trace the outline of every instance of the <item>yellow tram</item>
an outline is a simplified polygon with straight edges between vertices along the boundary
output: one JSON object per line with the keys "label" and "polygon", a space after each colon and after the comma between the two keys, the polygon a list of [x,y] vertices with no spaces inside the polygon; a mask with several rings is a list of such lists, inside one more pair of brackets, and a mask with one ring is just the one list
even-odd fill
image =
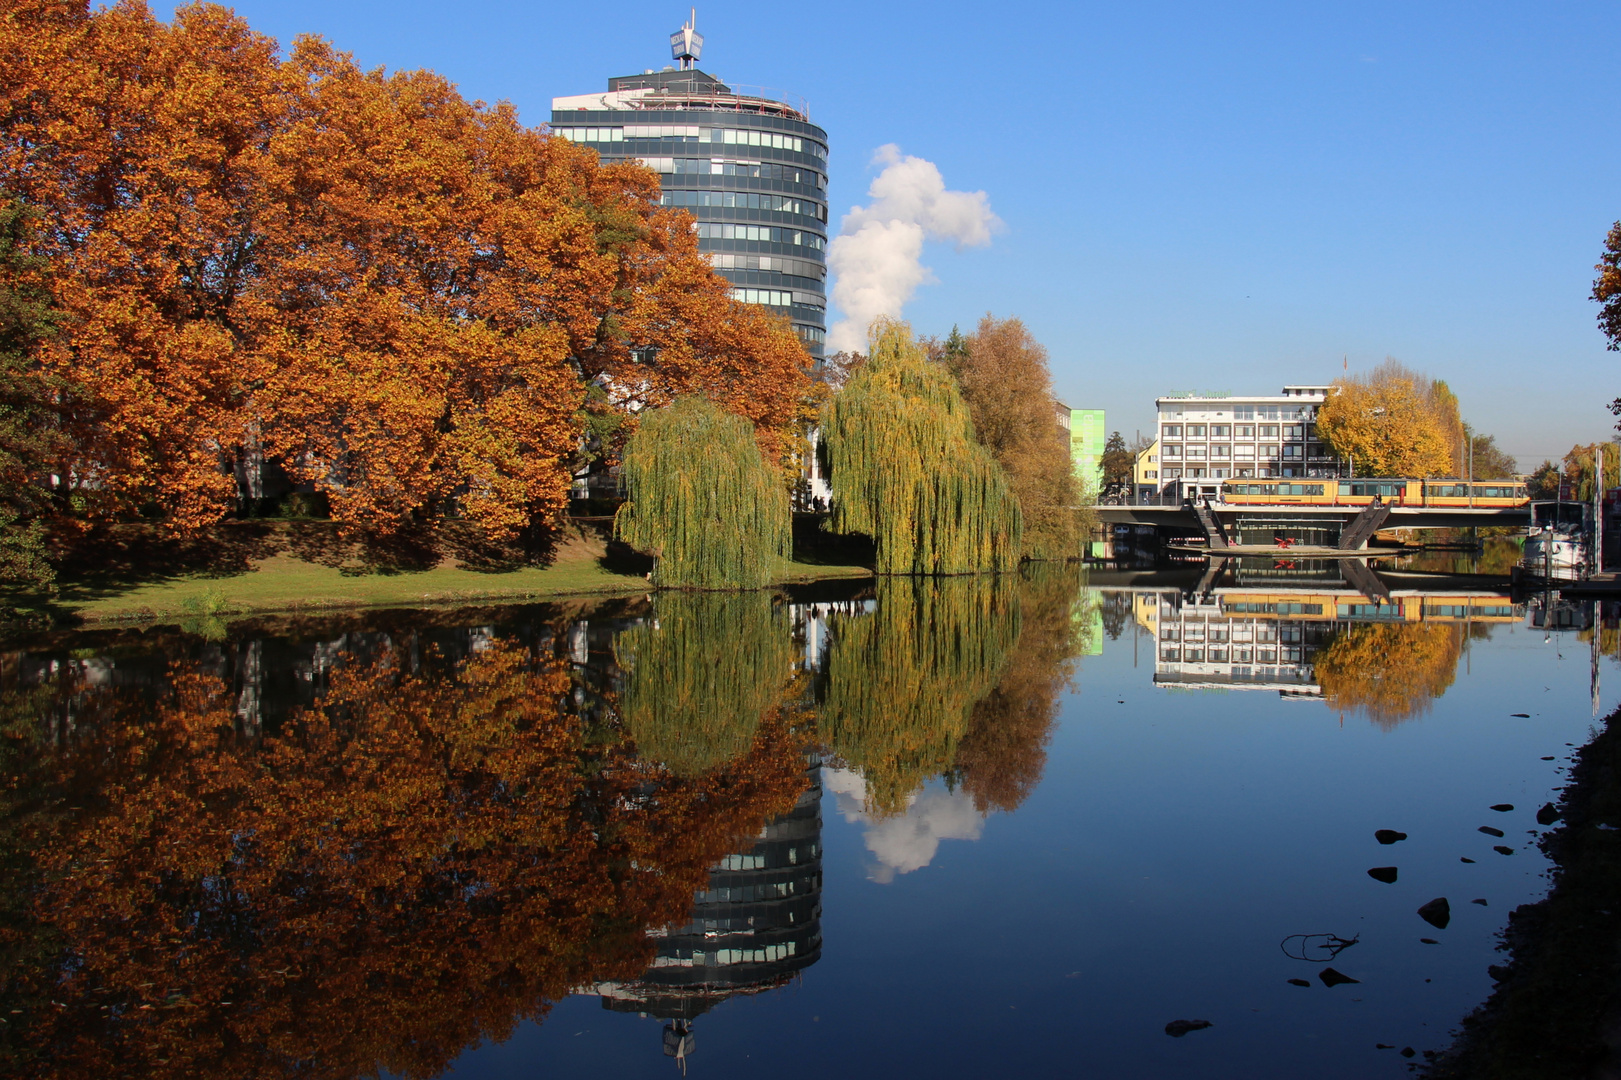
{"label": "yellow tram", "polygon": [[1501,508],[1526,506],[1530,500],[1525,483],[1514,480],[1468,481],[1449,478],[1421,479],[1242,478],[1223,482],[1222,499],[1229,504],[1279,505],[1366,506],[1378,498],[1388,506]]}

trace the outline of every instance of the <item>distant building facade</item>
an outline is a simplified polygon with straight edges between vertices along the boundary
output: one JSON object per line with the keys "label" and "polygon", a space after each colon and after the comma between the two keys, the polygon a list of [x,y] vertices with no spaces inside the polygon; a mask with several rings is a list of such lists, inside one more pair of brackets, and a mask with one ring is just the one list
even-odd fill
{"label": "distant building facade", "polygon": [[1133,466],[1133,492],[1140,496],[1152,496],[1159,490],[1160,462],[1160,442],[1156,437],[1150,444],[1135,455]]}
{"label": "distant building facade", "polygon": [[1107,438],[1104,410],[1075,409],[1058,402],[1056,406],[1060,414],[1060,426],[1069,434],[1072,465],[1076,476],[1087,488],[1087,494],[1095,496],[1101,491],[1103,484],[1102,458]]}
{"label": "distant building facade", "polygon": [[641,161],[660,175],[663,204],[688,210],[697,220],[698,246],[733,286],[732,297],[789,317],[804,346],[813,356],[822,357],[825,338],[828,148],[826,131],[810,122],[804,101],[771,92],[730,86],[694,67],[703,41],[688,25],[672,37],[672,51],[682,66],[609,79],[607,92],[553,98],[552,133],[597,150],[603,161]]}
{"label": "distant building facade", "polygon": [[1320,441],[1315,424],[1318,409],[1331,391],[1328,385],[1289,385],[1276,396],[1242,396],[1208,393],[1178,393],[1156,398],[1158,440],[1160,447],[1159,492],[1179,490],[1189,495],[1216,495],[1224,479],[1243,477],[1325,477],[1339,475],[1341,465]]}

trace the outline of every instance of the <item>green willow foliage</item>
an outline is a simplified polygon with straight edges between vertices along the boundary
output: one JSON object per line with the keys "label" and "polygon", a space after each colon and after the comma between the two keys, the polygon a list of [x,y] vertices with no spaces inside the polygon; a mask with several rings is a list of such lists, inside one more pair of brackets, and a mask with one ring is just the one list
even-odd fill
{"label": "green willow foliage", "polygon": [[704,399],[689,397],[646,415],[623,453],[623,475],[629,500],[616,517],[616,534],[623,542],[657,557],[651,583],[662,587],[708,589],[755,589],[769,584],[779,561],[791,555],[790,515],[786,488],[759,449],[751,424]]}
{"label": "green willow foliage", "polygon": [[787,620],[767,592],[663,592],[655,602],[655,619],[620,633],[615,640],[615,658],[624,672],[619,692],[619,714],[643,759],[661,762],[678,775],[695,776],[740,756],[752,747],[762,714],[783,701],[797,655]]}
{"label": "green willow foliage", "polygon": [[824,409],[821,428],[833,498],[832,531],[870,535],[875,541],[877,574],[962,574],[1011,569],[1019,560],[1023,517],[1001,466],[976,439],[968,410],[949,369],[929,362],[905,323],[881,318],[872,325],[868,360]]}
{"label": "green willow foliage", "polygon": [[836,617],[833,622],[826,695],[821,705],[819,730],[830,751],[864,774],[871,811],[883,814],[904,811],[908,797],[931,777],[951,771],[975,705],[999,683],[1021,625],[1017,588],[1008,578],[999,577],[946,580],[879,580],[875,610],[867,615]]}

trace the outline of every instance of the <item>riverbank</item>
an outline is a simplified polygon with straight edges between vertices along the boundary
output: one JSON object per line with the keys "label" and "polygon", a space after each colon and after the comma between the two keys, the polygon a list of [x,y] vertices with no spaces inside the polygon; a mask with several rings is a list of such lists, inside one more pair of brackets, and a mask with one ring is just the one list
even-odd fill
{"label": "riverbank", "polygon": [[[16,620],[53,625],[88,625],[321,612],[374,607],[455,605],[472,603],[538,601],[575,597],[624,595],[647,591],[649,561],[608,542],[606,529],[597,521],[575,522],[551,541],[539,559],[527,560],[510,551],[481,548],[451,531],[407,544],[344,536],[328,521],[227,523],[201,538],[173,539],[147,526],[120,527],[88,540],[67,563],[54,597],[15,589],[0,597]],[[775,579],[777,584],[871,576],[867,567],[784,560]]]}
{"label": "riverbank", "polygon": [[1548,896],[1514,910],[1502,935],[1509,962],[1489,969],[1496,985],[1492,994],[1463,1024],[1455,1043],[1424,1074],[1437,1080],[1546,1080],[1555,1077],[1606,1079],[1621,1076],[1621,714],[1620,710],[1606,718],[1602,731],[1576,754],[1568,783],[1557,809],[1562,822],[1538,841],[1555,866]]}

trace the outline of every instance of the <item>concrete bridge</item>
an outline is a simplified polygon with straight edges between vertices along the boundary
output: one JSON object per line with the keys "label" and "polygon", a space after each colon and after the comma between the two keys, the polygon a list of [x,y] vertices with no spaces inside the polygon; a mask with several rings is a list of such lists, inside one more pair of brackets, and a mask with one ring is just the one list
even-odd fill
{"label": "concrete bridge", "polygon": [[1399,528],[1453,528],[1495,526],[1523,527],[1530,523],[1530,507],[1494,508],[1393,506],[1348,506],[1284,504],[1231,504],[1217,502],[1200,505],[1098,505],[1094,509],[1100,522],[1108,524],[1149,524],[1172,531],[1202,533],[1212,549],[1246,545],[1251,541],[1270,545],[1273,535],[1290,536],[1350,550],[1361,550],[1376,530]]}

